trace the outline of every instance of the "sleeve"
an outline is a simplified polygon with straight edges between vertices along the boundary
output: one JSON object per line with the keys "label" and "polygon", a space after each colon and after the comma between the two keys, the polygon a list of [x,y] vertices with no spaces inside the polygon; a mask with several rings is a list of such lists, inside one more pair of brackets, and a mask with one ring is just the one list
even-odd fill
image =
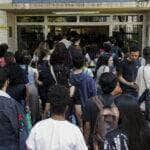
{"label": "sleeve", "polygon": [[28,150],[36,150],[36,146],[35,137],[36,132],[34,127],[33,127],[27,140],[26,141],[26,145]]}
{"label": "sleeve", "polygon": [[76,150],[88,150],[88,149],[85,142],[83,135],[79,129],[77,127],[76,138],[77,138],[76,141]]}
{"label": "sleeve", "polygon": [[94,77],[92,70],[88,68],[88,72],[89,76]]}
{"label": "sleeve", "polygon": [[110,71],[109,67],[106,66],[104,70],[104,74],[105,73]]}
{"label": "sleeve", "polygon": [[89,95],[88,99],[89,98],[97,95],[96,83],[94,79],[92,77],[88,83]]}

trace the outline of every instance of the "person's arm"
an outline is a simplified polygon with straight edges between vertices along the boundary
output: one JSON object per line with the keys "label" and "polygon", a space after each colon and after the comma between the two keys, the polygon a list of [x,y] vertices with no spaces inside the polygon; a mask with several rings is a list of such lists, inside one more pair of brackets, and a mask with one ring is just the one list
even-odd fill
{"label": "person's arm", "polygon": [[104,150],[114,150],[112,149],[119,150],[129,150],[128,145],[127,137],[125,135],[121,134],[119,137],[119,135],[115,137],[114,136],[110,137],[112,136],[107,136],[106,134],[106,138],[104,142]]}
{"label": "person's arm", "polygon": [[75,86],[71,86],[70,89],[70,97],[73,97],[75,92]]}
{"label": "person's arm", "polygon": [[119,75],[118,78],[120,82],[132,88],[137,89],[138,89],[138,87],[136,83],[134,82],[129,82],[122,77],[122,75]]}
{"label": "person's arm", "polygon": [[131,86],[131,82],[126,81],[121,74],[117,76],[119,77],[118,78],[120,82],[126,85]]}

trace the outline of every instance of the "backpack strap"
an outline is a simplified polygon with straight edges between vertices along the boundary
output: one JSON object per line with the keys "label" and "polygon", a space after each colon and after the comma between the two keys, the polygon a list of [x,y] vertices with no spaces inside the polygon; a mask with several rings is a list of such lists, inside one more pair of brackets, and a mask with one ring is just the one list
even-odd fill
{"label": "backpack strap", "polygon": [[50,70],[53,77],[57,85],[57,79],[52,65],[50,63]]}
{"label": "backpack strap", "polygon": [[143,78],[146,89],[148,89],[148,86],[146,81],[145,72],[145,65],[143,68]]}
{"label": "backpack strap", "polygon": [[102,110],[104,105],[103,106],[102,99],[103,99],[102,96],[95,96],[93,97],[92,98],[93,102],[94,102],[100,111]]}

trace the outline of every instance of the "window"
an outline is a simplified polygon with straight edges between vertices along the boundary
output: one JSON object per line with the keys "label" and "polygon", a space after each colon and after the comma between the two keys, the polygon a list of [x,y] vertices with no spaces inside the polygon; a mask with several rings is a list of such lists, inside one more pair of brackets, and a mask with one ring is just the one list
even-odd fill
{"label": "window", "polygon": [[17,22],[44,22],[44,16],[18,16],[17,18]]}
{"label": "window", "polygon": [[128,15],[130,16],[124,15],[115,15],[114,17],[113,15],[113,20],[117,22],[143,22],[143,15]]}
{"label": "window", "polygon": [[80,16],[80,22],[107,22],[109,18],[109,16]]}
{"label": "window", "polygon": [[77,17],[75,16],[48,16],[48,22],[76,22],[77,21]]}

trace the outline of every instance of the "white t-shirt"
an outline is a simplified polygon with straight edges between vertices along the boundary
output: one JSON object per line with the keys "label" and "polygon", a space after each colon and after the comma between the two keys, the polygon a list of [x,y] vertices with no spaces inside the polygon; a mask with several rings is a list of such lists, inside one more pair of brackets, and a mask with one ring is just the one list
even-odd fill
{"label": "white t-shirt", "polygon": [[82,134],[78,127],[72,124],[67,121],[58,121],[50,118],[42,121],[41,121],[34,126],[26,142],[27,146],[29,150],[87,150],[87,148]]}
{"label": "white t-shirt", "polygon": [[96,83],[97,82],[98,84],[100,76],[104,73],[111,71],[110,70],[108,66],[102,65],[102,67],[101,65],[97,71]]}
{"label": "white t-shirt", "polygon": [[142,66],[139,68],[136,80],[136,82],[139,88],[139,96],[141,96],[144,91],[145,91],[146,87],[143,76],[143,67],[144,69],[144,75],[146,82],[148,88],[150,89],[150,63],[149,65],[143,66]]}

